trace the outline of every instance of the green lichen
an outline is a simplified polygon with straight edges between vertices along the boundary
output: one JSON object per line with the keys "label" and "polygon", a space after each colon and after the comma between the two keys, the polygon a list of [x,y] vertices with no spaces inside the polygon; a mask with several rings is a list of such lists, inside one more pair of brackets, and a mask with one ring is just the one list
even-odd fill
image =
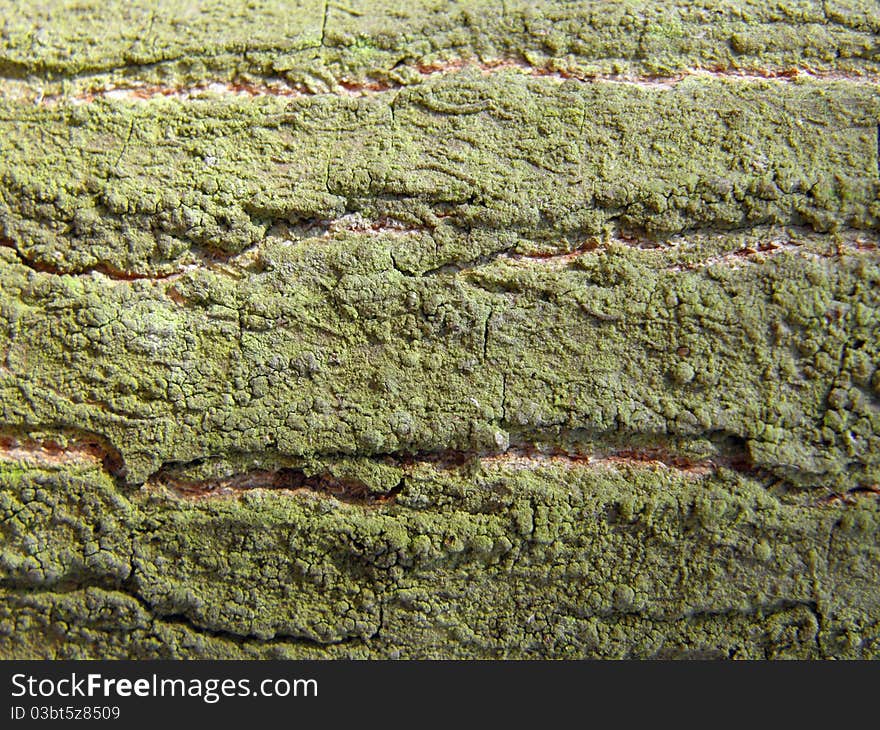
{"label": "green lichen", "polygon": [[[880,482],[880,198],[876,37],[880,22],[874,2],[844,2],[368,3],[202,3],[197,24],[190,3],[52,3],[5,15],[0,55],[0,657],[838,657],[876,657],[880,648],[876,485]],[[88,92],[109,85],[277,82],[300,85],[302,95],[245,97],[203,89],[183,98],[89,99]],[[775,74],[798,68],[833,77],[778,81],[697,76],[662,85],[650,80],[702,68]],[[573,78],[609,74],[642,77],[623,83]]]}
{"label": "green lichen", "polygon": [[302,240],[269,250],[260,270],[238,278],[201,268],[173,280],[118,282],[101,275],[67,276],[34,272],[6,251],[2,308],[6,367],[0,374],[2,423],[21,429],[82,429],[101,435],[121,453],[130,483],[141,483],[164,464],[235,454],[251,455],[240,469],[272,465],[278,457],[314,458],[449,450],[503,450],[510,442],[534,441],[591,448],[632,443],[694,443],[704,456],[744,449],[755,465],[799,486],[849,487],[878,480],[877,327],[880,266],[871,252],[833,254],[824,240],[794,232],[801,245],[758,262],[693,264],[700,258],[701,240],[650,252],[623,246],[582,254],[564,268],[502,258],[471,268],[419,277],[403,273],[392,263],[399,238],[366,234]]}
{"label": "green lichen", "polygon": [[450,470],[424,465],[411,472],[396,504],[367,510],[328,498],[258,492],[230,500],[182,501],[153,490],[120,493],[100,470],[1,472],[4,599],[0,616],[0,653],[4,656],[61,656],[466,657],[783,656],[787,657],[876,656],[879,647],[875,565],[877,505],[802,507],[772,498],[761,484],[726,471],[700,480],[663,469],[553,466],[531,469],[471,464]]}
{"label": "green lichen", "polygon": [[406,84],[420,80],[419,68],[462,58],[489,61],[504,59],[583,74],[672,74],[693,68],[786,71],[793,68],[877,74],[876,35],[880,29],[880,14],[872,0],[787,0],[770,4],[759,0],[681,2],[677,0],[580,2],[471,0],[467,3],[349,1],[342,5],[314,0],[295,4],[275,1],[246,4],[225,0],[198,4],[168,0],[151,3],[54,0],[18,13],[16,3],[5,0],[0,7],[6,20],[0,35],[0,73],[49,88],[86,89],[113,83],[196,83],[227,78],[281,78],[314,90],[333,89],[340,83],[372,79]]}
{"label": "green lichen", "polygon": [[761,224],[807,224],[824,231],[844,226],[876,227],[878,219],[877,134],[880,100],[875,87],[845,82],[791,84],[687,81],[668,89],[648,89],[633,85],[564,83],[507,72],[489,77],[466,72],[434,79],[415,88],[358,99],[326,95],[288,102],[274,98],[130,103],[101,101],[85,106],[27,107],[17,103],[2,106],[0,230],[33,265],[73,272],[97,267],[129,273],[169,273],[197,252],[234,254],[262,242],[283,243],[324,222],[356,215],[371,221],[390,220],[423,231],[423,239],[399,252],[394,261],[404,272],[419,273],[512,248],[565,247],[586,237],[620,229],[665,236],[687,230],[743,228]]}

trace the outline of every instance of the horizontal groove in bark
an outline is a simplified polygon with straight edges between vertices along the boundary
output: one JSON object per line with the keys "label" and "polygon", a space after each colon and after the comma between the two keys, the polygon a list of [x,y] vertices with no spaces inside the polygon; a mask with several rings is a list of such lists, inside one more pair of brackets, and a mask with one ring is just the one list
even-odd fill
{"label": "horizontal groove in bark", "polygon": [[227,478],[194,480],[174,477],[161,470],[147,481],[148,486],[159,485],[170,489],[179,496],[192,499],[224,497],[255,489],[267,489],[284,493],[311,492],[328,495],[339,501],[359,506],[374,506],[393,503],[395,497],[404,487],[403,481],[386,492],[372,492],[367,484],[356,478],[338,477],[326,472],[308,476],[302,469],[282,468],[274,471],[259,470],[235,474]]}
{"label": "horizontal groove in bark", "polygon": [[0,435],[0,459],[10,461],[20,461],[47,466],[71,465],[81,463],[96,463],[100,464],[107,455],[104,449],[97,443],[84,443],[62,444],[52,440],[34,440],[30,439],[23,441],[9,435]]}
{"label": "horizontal groove in bark", "polygon": [[46,435],[46,429],[40,429],[35,436],[22,428],[10,429],[0,427],[0,461],[18,462],[48,468],[60,468],[79,465],[98,465],[110,476],[116,478],[123,476],[125,471],[123,459],[119,451],[105,438],[99,434],[89,433],[70,427],[58,431],[51,435]]}
{"label": "horizontal groove in bark", "polygon": [[[372,461],[411,472],[414,466],[425,465],[441,470],[455,470],[472,464],[489,467],[538,468],[545,466],[594,467],[614,466],[661,467],[676,470],[683,475],[703,476],[723,467],[753,475],[758,473],[743,446],[728,438],[718,440],[719,451],[714,457],[699,459],[659,446],[624,447],[577,451],[553,444],[551,438],[536,442],[519,441],[505,449],[474,451],[454,450],[412,453],[385,453],[368,457]],[[204,463],[206,459],[200,458],[191,463],[176,462],[162,466],[146,481],[167,486],[184,495],[199,496],[210,494],[224,495],[233,492],[259,488],[286,490],[302,489],[326,492],[353,500],[375,498],[382,502],[400,491],[402,482],[382,491],[372,490],[362,479],[339,477],[327,471],[312,473],[290,466],[275,469],[261,468],[220,477],[197,480],[186,475],[189,467]],[[99,464],[112,477],[121,476],[122,466],[119,450],[96,434],[85,434],[69,429],[52,436],[41,430],[36,433],[21,429],[0,430],[0,459],[43,467],[60,467],[81,464]],[[316,454],[317,459],[331,464],[347,458],[338,454]],[[237,459],[261,460],[258,454],[237,454]]]}
{"label": "horizontal groove in bark", "polygon": [[[730,234],[710,231],[691,231],[660,240],[629,233],[621,233],[603,238],[593,236],[570,248],[538,248],[535,242],[521,241],[515,250],[505,250],[481,256],[477,260],[449,263],[419,272],[409,271],[392,262],[402,274],[423,276],[454,275],[501,261],[550,268],[571,267],[583,255],[597,255],[622,246],[650,253],[670,254],[678,246],[686,246],[691,238],[709,238],[722,245],[730,240]],[[838,230],[824,248],[809,244],[816,240],[811,229],[787,227],[784,235],[764,232],[758,227],[747,231],[757,234],[737,249],[737,239],[733,240],[734,250],[667,267],[668,271],[691,271],[711,266],[737,266],[747,263],[764,263],[770,257],[791,250],[807,257],[830,258],[862,254],[875,254],[878,250],[877,234],[855,229]],[[11,249],[22,264],[35,272],[60,276],[88,276],[98,274],[115,281],[132,282],[147,280],[172,282],[201,269],[240,278],[261,269],[260,246],[256,245],[238,254],[203,253],[188,257],[187,262],[172,270],[153,273],[115,270],[104,263],[79,271],[68,271],[45,261],[28,259],[11,240],[0,238],[0,248]],[[353,234],[383,236],[427,234],[429,229],[413,227],[390,219],[370,220],[356,214],[332,220],[301,221],[296,227],[284,226],[287,235],[308,245],[320,245],[320,240]]]}
{"label": "horizontal groove in bark", "polygon": [[[194,479],[174,475],[181,467],[161,469],[147,481],[148,487],[162,485],[183,498],[204,498],[229,497],[250,490],[258,489],[282,492],[314,492],[328,495],[342,502],[364,506],[375,506],[393,504],[397,495],[405,488],[406,475],[411,475],[414,467],[428,466],[441,472],[471,466],[493,469],[506,468],[535,470],[560,466],[568,468],[602,468],[673,469],[683,476],[696,478],[713,473],[720,467],[731,468],[744,473],[756,474],[746,455],[697,460],[658,448],[641,450],[625,449],[610,452],[576,453],[532,445],[521,445],[498,453],[459,451],[410,455],[387,454],[372,459],[378,463],[399,468],[403,475],[397,484],[385,490],[372,489],[369,484],[356,477],[337,476],[326,470],[314,474],[298,468],[284,467],[275,470],[259,469],[237,473],[221,478]],[[333,457],[323,457],[323,461],[333,462]]]}
{"label": "horizontal groove in bark", "polygon": [[46,94],[42,88],[35,88],[32,83],[0,80],[0,97],[22,102],[31,102],[44,105],[93,103],[98,100],[140,102],[162,99],[185,101],[207,100],[217,96],[297,98],[328,94],[357,98],[377,94],[397,94],[400,90],[433,76],[477,71],[485,76],[508,71],[513,71],[558,82],[573,81],[594,84],[622,84],[653,88],[670,88],[686,80],[710,79],[742,83],[771,81],[781,83],[813,81],[842,81],[876,84],[880,83],[880,75],[792,68],[787,70],[696,68],[667,76],[652,74],[643,76],[606,74],[586,75],[549,68],[533,67],[524,62],[498,59],[487,64],[463,61],[417,66],[419,76],[405,83],[367,81],[358,83],[341,80],[330,90],[322,90],[290,85],[282,79],[267,79],[260,83],[243,81],[217,82],[189,86],[153,85],[88,86],[86,90],[76,94],[66,93]]}
{"label": "horizontal groove in bark", "polygon": [[[146,480],[147,488],[164,487],[183,499],[226,498],[252,490],[270,490],[281,493],[318,493],[352,505],[375,506],[390,505],[405,487],[405,480],[418,466],[427,466],[441,472],[465,468],[538,470],[556,467],[575,469],[672,469],[684,478],[698,478],[713,474],[721,467],[772,483],[773,477],[754,466],[746,449],[726,446],[711,458],[697,458],[658,447],[599,449],[589,453],[567,450],[544,443],[519,443],[502,451],[454,451],[412,454],[387,454],[371,457],[369,461],[401,470],[401,480],[393,486],[378,490],[357,476],[338,476],[331,471],[290,467],[260,468],[236,472],[221,477],[195,478],[187,474],[187,463],[164,465]],[[97,435],[61,434],[60,441],[50,437],[33,438],[19,433],[0,431],[0,460],[51,469],[98,465],[112,478],[124,477],[124,465],[118,450]],[[857,485],[843,492],[834,492],[819,498],[811,505],[853,505],[859,497],[880,495],[880,485]],[[331,465],[340,460],[339,455],[319,455],[321,462]],[[250,459],[260,461],[259,457],[253,454]]]}
{"label": "horizontal groove in bark", "polygon": [[847,232],[828,245],[824,250],[804,246],[802,241],[795,235],[774,238],[768,237],[727,253],[723,253],[708,257],[700,261],[679,264],[669,267],[671,271],[693,270],[713,266],[724,266],[731,267],[751,263],[763,263],[771,257],[787,252],[796,252],[804,256],[824,259],[861,254],[875,255],[878,250],[878,242],[875,236],[866,236],[860,232]]}
{"label": "horizontal groove in bark", "polygon": [[207,250],[197,250],[189,252],[184,263],[175,263],[172,268],[164,266],[159,271],[142,271],[120,270],[104,262],[94,263],[86,268],[70,270],[62,264],[54,264],[50,261],[26,256],[13,241],[0,237],[0,247],[13,251],[18,261],[28,268],[36,272],[58,276],[89,276],[96,274],[115,281],[126,282],[134,282],[146,280],[171,282],[190,272],[200,269],[231,273],[230,264],[246,270],[253,262],[254,247],[232,254]]}
{"label": "horizontal groove in bark", "polygon": [[842,493],[835,493],[822,498],[816,504],[825,505],[850,505],[857,504],[857,500],[861,497],[867,497],[876,498],[880,497],[880,485],[856,486]]}

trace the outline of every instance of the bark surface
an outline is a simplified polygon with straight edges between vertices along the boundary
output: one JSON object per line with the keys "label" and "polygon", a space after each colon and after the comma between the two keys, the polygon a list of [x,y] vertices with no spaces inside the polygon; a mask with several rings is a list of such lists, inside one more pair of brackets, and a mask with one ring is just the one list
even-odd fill
{"label": "bark surface", "polygon": [[0,6],[0,374],[0,657],[869,658],[880,654],[880,17],[876,2],[502,2],[313,3],[55,2]]}

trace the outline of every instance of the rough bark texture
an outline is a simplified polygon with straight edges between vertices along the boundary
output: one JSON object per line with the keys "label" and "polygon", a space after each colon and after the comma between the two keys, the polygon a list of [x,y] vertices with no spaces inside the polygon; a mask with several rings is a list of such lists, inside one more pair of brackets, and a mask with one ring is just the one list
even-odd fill
{"label": "rough bark texture", "polygon": [[54,2],[0,4],[0,604],[0,657],[872,657],[880,654],[880,161],[880,11],[875,2],[390,2],[386,3]]}

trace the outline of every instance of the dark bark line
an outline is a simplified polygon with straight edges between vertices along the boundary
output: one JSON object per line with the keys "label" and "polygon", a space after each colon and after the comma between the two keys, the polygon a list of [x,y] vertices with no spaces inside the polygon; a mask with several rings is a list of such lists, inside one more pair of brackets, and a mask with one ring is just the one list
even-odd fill
{"label": "dark bark line", "polygon": [[[187,620],[138,614],[134,606],[125,606],[123,596],[93,589],[87,598],[96,608],[103,603],[106,611],[116,611],[124,615],[122,631],[108,622],[93,621],[71,611],[69,598],[49,592],[6,593],[6,604],[29,621],[6,640],[8,656],[35,657],[24,646],[33,635],[43,638],[42,658],[86,658],[98,655],[110,658],[158,658],[173,659],[196,658],[255,658],[278,659],[311,658],[448,658],[448,654],[433,652],[420,654],[403,645],[397,648],[377,648],[368,642],[354,641],[318,646],[297,639],[249,640],[188,626]],[[639,644],[637,640],[628,646],[621,641],[606,648],[603,658],[715,659],[833,658],[823,647],[822,634],[817,630],[822,616],[814,612],[810,602],[761,608],[751,617],[745,612],[730,614],[696,614],[690,621],[691,630],[678,634],[681,638],[661,647]],[[478,658],[535,658],[545,653],[535,646],[519,654],[500,648],[489,651]],[[629,625],[629,633],[641,637],[659,634],[669,627],[662,622],[643,621],[636,631]],[[602,621],[622,633],[611,616]],[[725,636],[725,642],[713,641],[714,636]]]}

